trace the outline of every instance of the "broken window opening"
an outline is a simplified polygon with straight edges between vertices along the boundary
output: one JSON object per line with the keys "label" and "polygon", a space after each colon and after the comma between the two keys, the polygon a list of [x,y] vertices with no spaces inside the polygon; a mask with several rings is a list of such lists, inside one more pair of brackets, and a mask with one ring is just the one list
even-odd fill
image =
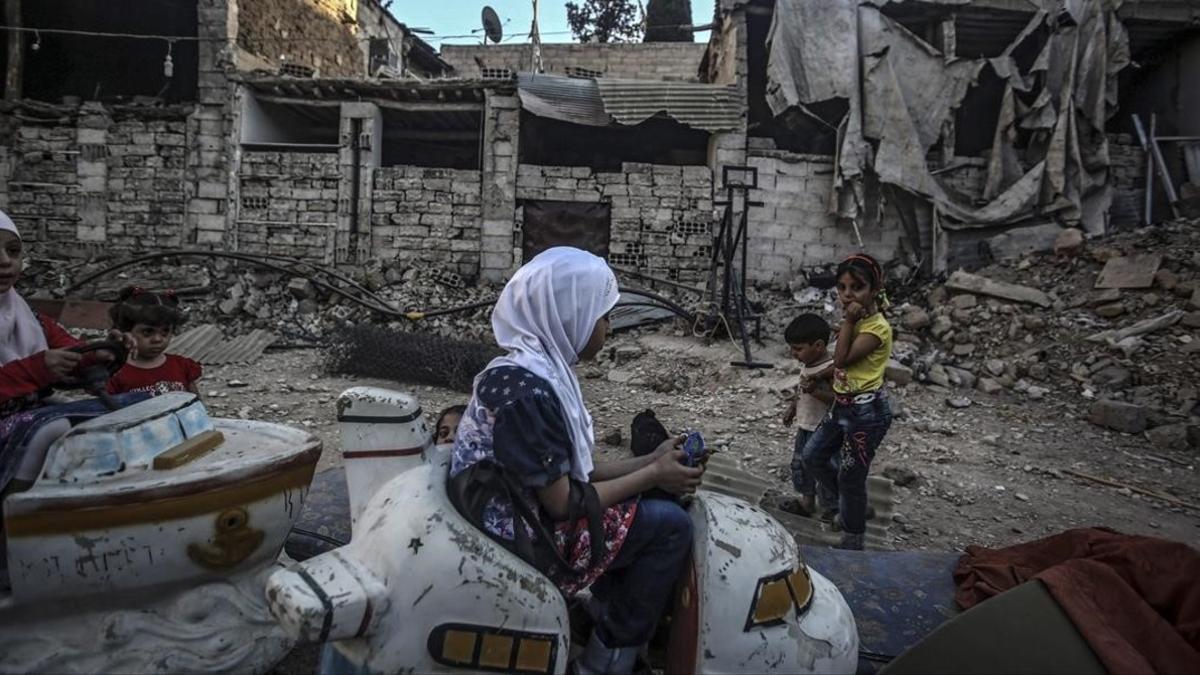
{"label": "broken window opening", "polygon": [[[955,12],[955,55],[964,58],[993,58],[1003,55],[1034,17],[1034,13],[990,8],[964,6]],[[1022,54],[1018,61],[1024,72],[1031,66],[1049,32],[1043,27],[1018,46]]]}
{"label": "broken window opening", "polygon": [[321,152],[336,152],[339,148],[340,107],[336,105],[307,105],[301,102],[283,103],[262,100],[247,94],[243,110],[241,144],[244,148],[280,151]]}
{"label": "broken window opening", "polygon": [[666,117],[655,116],[635,126],[592,127],[538,117],[522,111],[520,130],[520,163],[547,166],[589,167],[597,171],[620,172],[624,162],[685,166],[706,166],[709,133],[688,127]]}
{"label": "broken window opening", "polygon": [[771,14],[749,14],[747,18],[748,40],[748,73],[747,88],[749,135],[758,138],[771,138],[776,148],[803,154],[834,156],[837,144],[837,128],[849,109],[849,100],[839,98],[807,105],[807,111],[794,108],[785,111],[778,116],[774,115],[766,99],[767,76],[769,55],[766,42],[772,19]]}
{"label": "broken window opening", "polygon": [[983,157],[991,149],[993,142],[1005,91],[1005,82],[989,68],[984,68],[980,73],[977,83],[969,89],[955,112],[955,131],[954,148],[956,156],[967,157]]}
{"label": "broken window opening", "polygon": [[[57,103],[68,97],[112,102],[141,97],[154,97],[169,102],[196,100],[198,73],[198,47],[195,41],[176,41],[170,48],[173,70],[169,78],[164,67],[169,44],[164,40],[43,33],[23,33],[22,68],[22,97]],[[164,0],[148,3],[143,0],[38,0],[21,4],[21,22],[27,28],[165,35],[195,36],[197,31],[197,3],[193,0]],[[0,73],[7,70],[7,42],[15,34],[4,31],[5,48],[0,48]]]}
{"label": "broken window opening", "polygon": [[482,112],[418,112],[384,109],[381,166],[396,166],[400,165],[457,169],[480,169],[480,154],[482,135]]}

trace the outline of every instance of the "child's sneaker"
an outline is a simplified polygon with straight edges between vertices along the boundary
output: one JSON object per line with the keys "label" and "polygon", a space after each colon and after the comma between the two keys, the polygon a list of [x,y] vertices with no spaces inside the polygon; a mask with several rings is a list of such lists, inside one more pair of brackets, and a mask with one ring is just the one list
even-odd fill
{"label": "child's sneaker", "polygon": [[797,498],[793,498],[781,500],[779,504],[780,510],[797,515],[812,518],[816,510],[815,496],[807,495],[801,495]]}
{"label": "child's sneaker", "polygon": [[836,549],[847,550],[854,550],[859,551],[864,550],[864,544],[865,534],[856,534],[844,533],[840,543],[832,547]]}

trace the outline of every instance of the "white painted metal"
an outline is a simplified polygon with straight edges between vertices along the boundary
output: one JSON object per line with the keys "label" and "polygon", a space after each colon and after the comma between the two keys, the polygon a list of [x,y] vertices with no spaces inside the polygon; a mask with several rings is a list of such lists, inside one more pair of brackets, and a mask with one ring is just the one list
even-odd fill
{"label": "white painted metal", "polygon": [[799,569],[802,564],[794,538],[769,514],[741,500],[701,490],[689,510],[694,526],[694,553],[701,601],[697,673],[853,673],[857,669],[858,631],[849,607],[834,585],[809,567],[814,593],[810,608],[799,617],[792,611],[783,624],[745,630],[758,583],[761,578]]}
{"label": "white painted metal", "polygon": [[[357,534],[359,518],[368,500],[385,483],[398,474],[423,465],[423,456],[431,441],[431,436],[418,400],[404,393],[373,387],[354,387],[343,392],[337,401],[339,425],[350,503],[352,532]],[[372,418],[379,421],[354,421]]]}
{"label": "white painted metal", "polygon": [[[464,624],[554,635],[558,646],[553,672],[565,671],[570,631],[566,603],[551,581],[468,523],[453,507],[446,494],[449,453],[442,447],[426,452],[427,463],[392,478],[369,497],[351,544],[276,574],[269,583],[271,610],[293,636],[309,640],[327,630],[344,664],[366,672],[461,672],[438,663],[430,654],[429,635],[438,625]],[[696,664],[700,673],[854,673],[857,663],[858,638],[854,619],[842,596],[832,584],[810,569],[815,597],[804,613],[793,611],[778,625],[746,628],[759,580],[799,570],[802,564],[794,539],[774,518],[740,500],[701,490],[689,508],[694,524],[700,621]],[[369,615],[370,625],[358,630],[354,623]],[[382,431],[375,430],[377,444],[389,444]],[[338,641],[353,630],[356,637]]]}
{"label": "white painted metal", "polygon": [[[30,490],[6,497],[4,508],[7,520],[51,513],[71,524],[6,532],[11,592],[0,592],[0,672],[265,672],[294,644],[269,616],[263,593],[267,572],[274,571],[283,542],[301,508],[308,485],[300,484],[319,458],[320,440],[304,432],[275,424],[236,420],[212,420],[194,395],[181,393],[161,396],[79,425],[50,448],[43,475]],[[152,459],[186,439],[211,429],[223,433],[224,443],[204,455],[171,469],[154,470]],[[226,557],[231,539],[218,533],[232,511],[238,515],[237,533],[242,544],[231,558]],[[155,519],[145,523],[145,514],[129,519],[130,512],[149,508]],[[236,488],[267,483],[268,488],[240,492]],[[188,507],[154,511],[163,503]],[[157,495],[144,501],[122,495]]]}
{"label": "white painted metal", "polygon": [[[463,671],[439,664],[431,655],[426,641],[435,627],[451,622],[555,635],[557,642],[555,672],[565,671],[569,637],[569,618],[564,598],[549,579],[473,527],[451,506],[446,493],[447,462],[444,453],[442,462],[427,464],[393,478],[372,497],[361,516],[362,528],[349,545],[293,566],[322,587],[332,606],[331,621],[354,615],[358,610],[348,606],[361,602],[359,593],[340,595],[332,590],[344,583],[338,580],[327,588],[328,572],[322,576],[320,571],[342,566],[365,569],[387,589],[386,600],[373,604],[372,613],[379,618],[358,638],[333,643],[345,658],[368,672],[389,673],[404,672],[435,673]],[[277,573],[269,582],[271,610],[295,638],[320,634],[326,614],[315,610],[315,596],[310,583],[294,572]]]}

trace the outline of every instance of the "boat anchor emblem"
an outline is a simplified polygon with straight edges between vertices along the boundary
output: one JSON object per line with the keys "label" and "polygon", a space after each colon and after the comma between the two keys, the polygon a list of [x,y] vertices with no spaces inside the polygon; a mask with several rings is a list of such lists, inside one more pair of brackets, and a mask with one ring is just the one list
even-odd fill
{"label": "boat anchor emblem", "polygon": [[203,543],[192,543],[188,545],[187,554],[192,561],[208,569],[217,570],[233,567],[248,558],[263,542],[265,535],[264,531],[248,527],[249,516],[245,509],[240,507],[226,510],[217,516],[215,524],[216,531],[211,544]]}

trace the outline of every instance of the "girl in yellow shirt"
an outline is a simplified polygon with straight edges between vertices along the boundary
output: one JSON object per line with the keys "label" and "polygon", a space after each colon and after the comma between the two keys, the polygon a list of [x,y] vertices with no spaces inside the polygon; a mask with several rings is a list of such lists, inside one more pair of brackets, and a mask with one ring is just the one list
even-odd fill
{"label": "girl in yellow shirt", "polygon": [[[871,462],[891,423],[892,415],[883,385],[885,368],[892,351],[892,329],[880,310],[886,305],[882,268],[874,258],[862,253],[848,256],[837,268],[837,291],[843,314],[834,355],[834,405],[805,447],[803,457],[805,467],[827,492],[838,495],[837,520],[844,534],[838,548],[859,550],[863,548],[867,505],[866,482]],[[840,459],[836,469],[830,459],[840,450]]]}

